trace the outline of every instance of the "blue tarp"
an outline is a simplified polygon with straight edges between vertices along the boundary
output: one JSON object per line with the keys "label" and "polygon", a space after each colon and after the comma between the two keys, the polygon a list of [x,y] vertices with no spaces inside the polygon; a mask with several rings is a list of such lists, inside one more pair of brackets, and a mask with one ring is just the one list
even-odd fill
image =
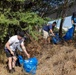
{"label": "blue tarp", "polygon": [[20,55],[18,55],[18,58],[20,65],[23,65],[24,61],[23,57]]}
{"label": "blue tarp", "polygon": [[36,57],[30,58],[28,60],[24,60],[23,57],[19,55],[18,58],[21,65],[23,65],[23,67],[24,71],[33,75],[37,74],[36,73],[38,62],[38,61]]}
{"label": "blue tarp", "polygon": [[74,26],[72,26],[66,33],[64,37],[63,38],[65,41],[73,39],[74,31]]}
{"label": "blue tarp", "polygon": [[32,75],[36,74],[36,72],[38,61],[36,57],[32,57],[34,58],[30,58],[29,60],[25,60],[24,62],[23,69],[24,67],[24,71],[28,72],[26,73],[31,73]]}
{"label": "blue tarp", "polygon": [[[74,26],[72,26],[66,33],[63,37],[63,38],[65,41],[73,39],[74,31]],[[54,38],[53,36],[52,39],[52,43],[56,44],[60,42],[61,40],[59,37],[58,33],[56,33]]]}
{"label": "blue tarp", "polygon": [[61,38],[60,40],[59,35],[57,32],[53,38],[52,36],[52,43],[56,44],[60,42]]}

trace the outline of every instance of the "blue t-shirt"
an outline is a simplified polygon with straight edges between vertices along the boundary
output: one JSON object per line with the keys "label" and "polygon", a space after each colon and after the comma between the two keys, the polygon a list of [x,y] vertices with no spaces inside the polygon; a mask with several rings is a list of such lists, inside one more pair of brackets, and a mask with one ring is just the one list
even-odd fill
{"label": "blue t-shirt", "polygon": [[43,30],[47,31],[48,33],[51,28],[52,30],[52,25],[45,25],[47,26],[43,26]]}
{"label": "blue t-shirt", "polygon": [[76,17],[71,16],[73,17],[70,19],[74,21],[74,23],[76,23]]}

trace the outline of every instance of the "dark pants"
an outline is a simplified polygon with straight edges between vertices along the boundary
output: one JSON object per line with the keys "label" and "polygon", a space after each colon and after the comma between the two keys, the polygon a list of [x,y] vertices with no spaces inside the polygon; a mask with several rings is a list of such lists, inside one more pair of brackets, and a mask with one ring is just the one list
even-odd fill
{"label": "dark pants", "polygon": [[16,56],[16,52],[14,50],[14,55],[12,55],[8,49],[4,49],[7,57],[11,57]]}

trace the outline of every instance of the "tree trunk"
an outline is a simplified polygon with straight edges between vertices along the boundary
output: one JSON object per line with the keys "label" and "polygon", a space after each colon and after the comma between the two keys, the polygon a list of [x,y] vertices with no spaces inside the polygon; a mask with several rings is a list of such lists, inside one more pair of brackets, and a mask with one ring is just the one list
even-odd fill
{"label": "tree trunk", "polygon": [[61,19],[61,21],[59,31],[59,36],[61,39],[63,34],[62,33],[62,28],[64,20],[65,19]]}
{"label": "tree trunk", "polygon": [[61,17],[62,17],[59,30],[59,36],[61,39],[63,34],[62,33],[62,28],[64,20],[65,14],[68,4],[68,0],[66,0],[63,6],[62,5],[62,10]]}

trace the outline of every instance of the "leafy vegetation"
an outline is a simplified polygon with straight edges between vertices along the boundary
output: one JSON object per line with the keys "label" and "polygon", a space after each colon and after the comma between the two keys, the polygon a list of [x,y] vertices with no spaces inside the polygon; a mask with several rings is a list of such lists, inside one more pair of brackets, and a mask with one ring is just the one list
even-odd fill
{"label": "leafy vegetation", "polygon": [[[41,27],[42,27],[43,24],[47,23],[47,21],[52,20],[48,18],[45,16],[49,15],[50,11],[51,13],[52,11],[53,10],[60,7],[62,5],[63,7],[64,1],[65,0],[53,0],[55,1],[51,0],[52,1],[48,0],[0,0],[0,35],[1,33],[0,37],[0,41],[1,43],[4,39],[4,37],[8,36],[9,32],[11,35],[16,34],[17,31],[21,29],[28,33],[28,34],[33,35],[31,36],[37,40],[38,29]],[[71,1],[69,0],[67,1],[69,1],[68,3]],[[61,11],[64,9],[60,8],[62,9]]]}
{"label": "leafy vegetation", "polygon": [[1,10],[0,15],[0,41],[3,42],[4,38],[9,36],[8,35],[10,32],[11,35],[15,34],[15,31],[16,33],[19,29],[22,30],[23,30],[29,34],[34,38],[37,40],[38,38],[37,39],[38,31],[39,26],[40,27],[50,19],[44,18],[40,18],[42,17],[38,16],[38,14],[32,11],[27,11],[29,10],[26,11],[23,6],[24,6],[24,1],[26,0],[14,0],[16,1],[11,0],[7,0],[5,1],[1,0],[0,3],[1,1],[0,10]]}

